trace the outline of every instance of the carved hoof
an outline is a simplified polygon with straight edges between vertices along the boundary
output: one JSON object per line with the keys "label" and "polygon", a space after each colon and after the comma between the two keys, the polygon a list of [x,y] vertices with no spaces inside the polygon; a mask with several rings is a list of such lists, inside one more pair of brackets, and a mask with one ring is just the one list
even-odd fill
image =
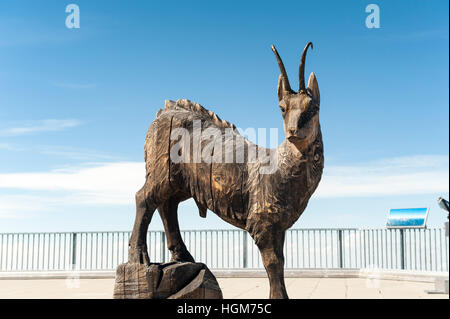
{"label": "carved hoof", "polygon": [[150,265],[150,260],[148,254],[147,247],[145,246],[137,246],[135,247],[130,247],[129,252],[129,262],[132,263],[147,265]]}
{"label": "carved hoof", "polygon": [[193,257],[186,248],[187,247],[183,247],[183,248],[171,250],[171,258],[170,262],[188,262],[195,263],[195,261]]}

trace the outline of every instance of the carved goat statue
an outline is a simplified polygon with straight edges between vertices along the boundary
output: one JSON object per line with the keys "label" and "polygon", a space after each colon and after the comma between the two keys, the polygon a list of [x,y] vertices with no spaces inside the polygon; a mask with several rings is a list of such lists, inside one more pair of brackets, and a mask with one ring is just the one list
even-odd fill
{"label": "carved goat statue", "polygon": [[[319,120],[320,93],[315,75],[311,73],[307,87],[305,87],[304,71],[306,54],[311,42],[303,49],[299,69],[299,92],[291,89],[284,65],[276,49],[272,46],[280,71],[277,93],[284,125],[285,141],[276,149],[268,149],[257,146],[258,153],[277,157],[276,168],[268,173],[260,171],[268,160],[253,159],[249,151],[255,144],[244,138],[234,126],[196,103],[186,100],[166,101],[164,109],[159,110],[147,133],[145,143],[146,183],[136,194],[136,218],[129,244],[129,262],[150,264],[147,248],[146,235],[154,211],[158,209],[164,226],[172,261],[185,261],[194,262],[181,237],[176,210],[180,202],[193,197],[198,207],[200,215],[204,218],[208,209],[230,224],[249,232],[260,251],[270,284],[270,298],[288,298],[284,281],[284,263],[283,248],[286,230],[296,222],[305,209],[321,178],[324,163],[322,138]],[[224,133],[218,138],[222,144],[212,145],[196,133],[196,128],[203,130],[214,129]],[[243,152],[240,160],[223,161],[221,157]],[[179,128],[186,132],[178,142],[173,137]],[[182,160],[173,160],[173,155],[182,156]]]}

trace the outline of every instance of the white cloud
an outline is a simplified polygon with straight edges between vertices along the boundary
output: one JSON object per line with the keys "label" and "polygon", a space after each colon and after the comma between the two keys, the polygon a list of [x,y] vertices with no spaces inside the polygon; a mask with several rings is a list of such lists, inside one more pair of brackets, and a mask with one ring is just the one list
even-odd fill
{"label": "white cloud", "polygon": [[[33,173],[16,173],[0,174],[0,218],[23,218],[30,214],[62,211],[66,207],[70,207],[82,205],[88,206],[127,205],[134,205],[135,194],[143,185],[145,181],[145,165],[141,162],[122,162],[120,163],[111,163],[87,167],[54,170],[49,172]],[[1,189],[9,190],[7,194],[1,194]]]}
{"label": "white cloud", "polygon": [[89,167],[59,170],[54,170],[49,172],[35,173],[18,173],[0,174],[0,188],[17,189],[37,191],[49,191],[51,196],[55,196],[54,192],[60,192],[69,206],[71,201],[78,204],[131,204],[134,200],[134,195],[143,185],[145,181],[145,168],[144,163],[138,162],[122,162],[118,163],[110,163]]}
{"label": "white cloud", "polygon": [[82,123],[78,120],[72,119],[64,119],[60,120],[56,119],[47,119],[45,120],[28,122],[23,125],[16,127],[8,128],[0,130],[0,136],[13,136],[29,134],[41,132],[52,131],[59,131],[78,126]]}
{"label": "white cloud", "polygon": [[[143,185],[145,181],[145,166],[143,162],[117,162],[65,169],[53,170],[48,172],[32,173],[16,173],[0,174],[0,189],[13,190],[15,195],[6,195],[0,196],[0,218],[11,216],[24,211],[34,211],[66,206],[81,205],[134,205],[134,195]],[[356,165],[326,166],[322,180],[314,196],[319,198],[368,196],[373,197],[448,192],[449,173],[448,166],[449,161],[447,156],[414,156],[380,160]],[[21,196],[19,192],[26,192],[33,194]]]}
{"label": "white cloud", "polygon": [[322,180],[314,196],[319,197],[345,197],[407,195],[436,193],[449,191],[449,160],[448,156],[442,156],[428,155],[426,156],[416,156],[385,159],[356,165],[346,166],[325,166],[324,174]]}

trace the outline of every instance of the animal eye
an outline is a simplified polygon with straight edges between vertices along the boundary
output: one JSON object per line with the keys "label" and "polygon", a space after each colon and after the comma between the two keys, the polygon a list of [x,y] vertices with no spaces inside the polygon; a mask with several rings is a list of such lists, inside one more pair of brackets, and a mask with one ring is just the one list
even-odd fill
{"label": "animal eye", "polygon": [[280,103],[280,106],[279,104],[281,112],[284,113],[286,112],[286,105],[284,103]]}
{"label": "animal eye", "polygon": [[309,103],[309,107],[312,108],[317,108],[317,104],[316,104],[315,100],[311,99]]}

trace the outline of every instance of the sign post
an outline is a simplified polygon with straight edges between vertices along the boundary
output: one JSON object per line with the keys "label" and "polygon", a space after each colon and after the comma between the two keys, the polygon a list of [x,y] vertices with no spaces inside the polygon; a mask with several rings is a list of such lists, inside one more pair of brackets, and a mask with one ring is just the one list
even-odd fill
{"label": "sign post", "polygon": [[390,209],[389,212],[386,227],[392,229],[399,229],[400,237],[399,247],[400,251],[400,261],[402,270],[406,269],[405,242],[405,229],[412,228],[425,228],[429,210],[428,208],[404,208],[400,209]]}
{"label": "sign post", "polygon": [[[436,278],[435,283],[435,290],[431,291],[427,291],[427,293],[432,294],[448,294],[449,292],[449,278],[447,277],[445,278]],[[448,201],[441,197],[438,200],[438,204],[443,210],[447,212],[447,220],[444,224],[445,232],[445,236],[448,237],[449,235],[449,222],[448,224],[449,203]]]}

